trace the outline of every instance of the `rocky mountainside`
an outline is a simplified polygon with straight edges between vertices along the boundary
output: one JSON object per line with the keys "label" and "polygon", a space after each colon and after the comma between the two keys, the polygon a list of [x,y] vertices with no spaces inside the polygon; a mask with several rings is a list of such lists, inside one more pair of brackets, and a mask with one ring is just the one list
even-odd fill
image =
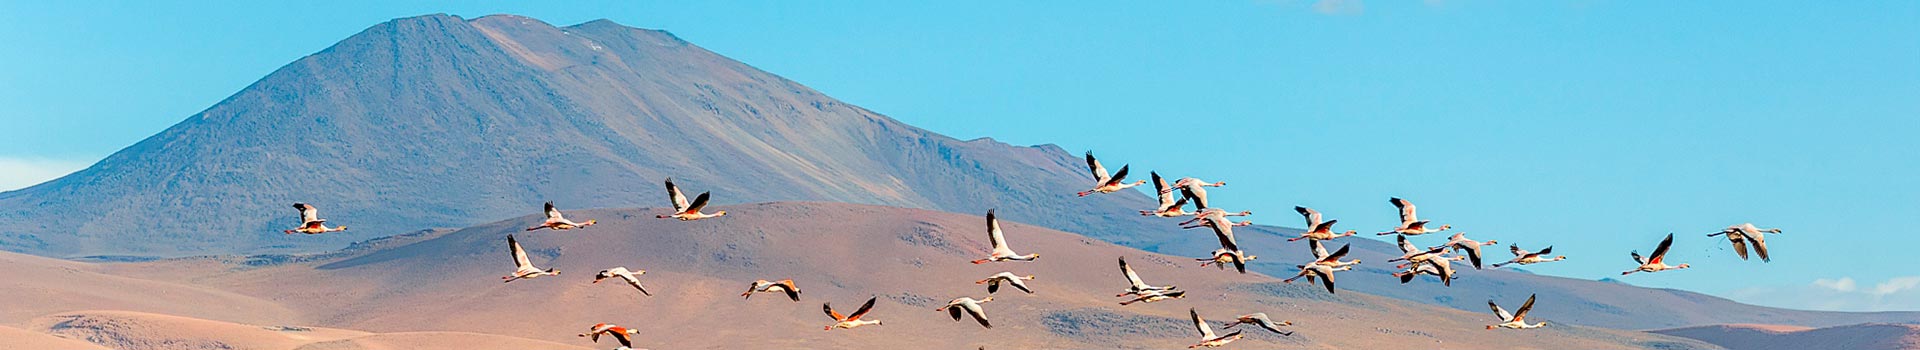
{"label": "rocky mountainside", "polygon": [[[335,248],[356,241],[434,227],[458,227],[536,212],[549,199],[564,208],[666,206],[661,182],[671,176],[688,192],[713,191],[715,203],[817,200],[974,212],[997,206],[1009,218],[1116,238],[1128,220],[1091,214],[1132,211],[1150,202],[1138,193],[1076,198],[1071,193],[1091,183],[1077,154],[1052,146],[1017,147],[986,139],[963,141],[912,127],[698,47],[662,31],[631,28],[602,20],[561,28],[520,16],[496,15],[471,20],[433,14],[383,23],[279,70],[212,107],[89,168],[48,183],[0,195],[0,249],[60,257],[108,255],[159,256],[236,253],[303,252]],[[297,223],[293,201],[313,203],[332,224],[349,225],[350,231],[310,237],[288,237],[279,232]]]}

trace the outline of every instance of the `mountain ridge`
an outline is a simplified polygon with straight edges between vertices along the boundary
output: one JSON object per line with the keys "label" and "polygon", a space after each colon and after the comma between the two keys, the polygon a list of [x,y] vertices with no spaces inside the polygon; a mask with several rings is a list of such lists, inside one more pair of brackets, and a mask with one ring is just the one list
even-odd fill
{"label": "mountain ridge", "polygon": [[[203,112],[72,175],[22,190],[0,193],[0,212],[0,249],[54,256],[130,255],[169,256],[200,254],[307,252],[340,247],[349,242],[426,228],[463,226],[537,211],[538,204],[551,199],[563,208],[654,206],[665,202],[658,182],[673,176],[691,191],[714,191],[716,203],[792,200],[823,200],[969,212],[1017,204],[1045,209],[1007,212],[1008,216],[1094,232],[1114,231],[1124,225],[1082,214],[1144,206],[1150,201],[1136,193],[1077,199],[1052,191],[1085,185],[1077,157],[1056,146],[1014,146],[987,139],[962,141],[905,124],[705,50],[662,31],[635,29],[600,20],[562,28],[520,16],[490,16],[467,20],[442,14],[384,22],[280,69]],[[312,203],[334,224],[350,225],[350,231],[292,239],[267,234],[291,225],[293,201]],[[85,223],[72,227],[49,225],[56,215]],[[136,233],[153,240],[123,240]]]}

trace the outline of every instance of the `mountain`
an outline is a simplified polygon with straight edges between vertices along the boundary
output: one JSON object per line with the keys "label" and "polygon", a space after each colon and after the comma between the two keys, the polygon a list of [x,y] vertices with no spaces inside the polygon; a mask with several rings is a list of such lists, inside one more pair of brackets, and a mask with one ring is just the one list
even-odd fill
{"label": "mountain", "polygon": [[[661,31],[630,28],[603,20],[559,28],[526,17],[498,15],[466,20],[441,14],[385,22],[282,68],[202,112],[72,175],[0,196],[0,249],[49,256],[154,256],[323,251],[361,240],[436,227],[459,227],[537,212],[546,200],[565,208],[667,206],[661,182],[670,176],[691,192],[713,191],[715,203],[816,200],[973,212],[1001,206],[1006,217],[1118,239],[1134,218],[1110,219],[1094,213],[1130,212],[1151,204],[1137,193],[1076,198],[1070,194],[1092,183],[1079,156],[1054,146],[1017,147],[986,139],[962,141],[913,127],[706,50]],[[292,202],[312,203],[331,224],[349,226],[349,231],[310,236],[287,236],[279,232],[298,223]]]}
{"label": "mountain", "polygon": [[[1042,254],[1035,262],[970,264],[989,250],[983,217],[972,214],[826,202],[781,202],[718,206],[744,215],[692,222],[653,219],[662,209],[635,208],[579,210],[578,216],[599,218],[601,224],[581,230],[525,232],[520,229],[541,218],[529,215],[452,231],[426,234],[376,248],[285,263],[258,265],[231,258],[190,258],[115,265],[114,273],[187,281],[276,302],[297,310],[299,325],[396,333],[456,330],[585,346],[592,344],[573,335],[600,321],[638,328],[640,347],[729,349],[752,346],[778,348],[1044,348],[1053,349],[1180,348],[1198,339],[1186,317],[1192,307],[1219,326],[1237,314],[1260,312],[1297,323],[1290,338],[1251,328],[1235,348],[1382,348],[1415,344],[1468,344],[1476,348],[1527,349],[1716,349],[1701,342],[1640,332],[1565,325],[1527,331],[1485,331],[1494,318],[1486,310],[1468,312],[1342,290],[1336,295],[1304,283],[1284,284],[1269,276],[1200,267],[1188,258],[1156,254],[1018,222],[1002,221],[1009,243],[1015,250]],[[954,297],[991,295],[975,281],[1001,271],[1038,277],[1030,282],[1034,295],[1004,288],[985,307],[994,328],[954,321],[934,308]],[[1126,283],[1114,260],[1125,257],[1149,283],[1176,285],[1190,293],[1185,299],[1117,306]],[[869,317],[885,323],[851,330],[821,331],[830,321],[821,311],[822,302],[849,309],[871,296],[879,300]],[[512,233],[537,266],[557,269],[561,275],[504,283],[498,281],[514,267],[504,244]],[[804,293],[797,304],[779,295],[738,296],[755,279],[794,279]],[[615,266],[648,271],[639,277],[653,295],[645,297],[621,282],[590,284],[594,272]],[[1553,323],[1562,321],[1562,301],[1542,301],[1531,317]]]}
{"label": "mountain", "polygon": [[1750,324],[1715,325],[1652,331],[1658,333],[1696,339],[1725,347],[1731,350],[1841,349],[1860,350],[1905,350],[1920,349],[1920,325],[1875,323],[1841,326],[1815,329],[1793,326]]}

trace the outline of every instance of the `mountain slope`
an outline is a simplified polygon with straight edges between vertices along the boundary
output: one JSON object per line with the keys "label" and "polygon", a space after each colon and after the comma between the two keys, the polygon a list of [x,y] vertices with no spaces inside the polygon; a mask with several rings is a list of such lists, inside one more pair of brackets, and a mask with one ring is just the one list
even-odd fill
{"label": "mountain slope", "polygon": [[[660,182],[672,175],[686,191],[714,191],[715,204],[781,200],[820,200],[974,212],[995,206],[1021,206],[1007,217],[1090,232],[1111,232],[1127,223],[1083,214],[1123,211],[1146,206],[1149,200],[1135,193],[1075,199],[1069,193],[1091,183],[1077,156],[1053,146],[1015,147],[989,140],[962,141],[912,127],[705,50],[663,32],[625,27],[602,20],[560,29],[525,17],[497,15],[467,21],[442,14],[385,22],[280,69],[216,105],[89,168],[47,183],[0,196],[0,249],[52,256],[209,254],[319,251],[361,240],[432,227],[456,227],[536,212],[549,199],[564,208],[665,206]],[[292,237],[278,233],[298,221],[289,205],[297,200],[318,206],[324,217],[351,230],[327,235]]]}

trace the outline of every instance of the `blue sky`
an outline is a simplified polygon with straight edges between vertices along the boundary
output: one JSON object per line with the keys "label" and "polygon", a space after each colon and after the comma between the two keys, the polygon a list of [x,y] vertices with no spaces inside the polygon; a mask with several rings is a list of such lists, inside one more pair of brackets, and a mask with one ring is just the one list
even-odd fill
{"label": "blue sky", "polygon": [[[0,3],[0,107],[6,137],[0,140],[0,188],[17,188],[77,169],[206,108],[286,63],[390,18],[442,12],[468,17],[513,12],[564,26],[602,17],[632,26],[663,29],[710,49],[912,124],[965,139],[986,136],[1017,144],[1055,143],[1072,150],[1096,150],[1107,162],[1231,182],[1215,201],[1256,211],[1255,222],[1299,226],[1289,207],[1308,204],[1362,232],[1395,224],[1388,196],[1412,198],[1425,216],[1473,234],[1534,247],[1552,244],[1571,261],[1533,267],[1535,272],[1581,278],[1614,277],[1632,265],[1625,252],[1650,249],[1668,231],[1681,234],[1671,260],[1694,263],[1695,270],[1626,277],[1631,284],[1702,291],[1762,305],[1839,310],[1920,310],[1920,273],[1906,268],[1898,248],[1920,245],[1920,239],[1902,229],[1917,217],[1920,111],[1920,2],[1679,1],[1675,2],[1540,1],[1536,2],[1275,0],[1196,2],[1179,6],[1149,2],[987,2],[940,6],[892,1],[815,3],[507,2],[346,1],[286,3],[222,1],[186,6],[139,3]],[[1789,231],[1772,239],[1775,262],[1741,261],[1706,233],[1744,220]],[[1819,265],[1845,262],[1843,271]]]}

